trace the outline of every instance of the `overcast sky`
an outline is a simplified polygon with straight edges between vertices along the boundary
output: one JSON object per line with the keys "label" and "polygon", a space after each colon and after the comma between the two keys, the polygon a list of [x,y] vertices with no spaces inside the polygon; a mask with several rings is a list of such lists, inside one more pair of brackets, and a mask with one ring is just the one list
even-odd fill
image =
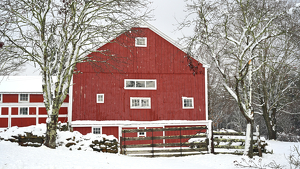
{"label": "overcast sky", "polygon": [[[153,21],[149,21],[149,23],[168,36],[177,41],[177,40],[183,36],[181,31],[176,31],[177,27],[178,23],[177,24],[176,18],[178,21],[182,21],[185,15],[184,11],[186,2],[185,4],[184,0],[152,0],[151,8],[153,9],[153,14],[154,16]],[[34,68],[33,64],[29,64],[24,71],[21,72],[17,75],[28,76],[35,76],[39,75],[39,71],[35,68]],[[189,34],[185,32],[184,32],[184,34]]]}

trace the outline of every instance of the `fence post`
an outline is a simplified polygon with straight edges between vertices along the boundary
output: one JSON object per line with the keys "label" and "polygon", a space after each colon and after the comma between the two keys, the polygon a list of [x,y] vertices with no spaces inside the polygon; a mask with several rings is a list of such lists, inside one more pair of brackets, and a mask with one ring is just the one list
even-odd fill
{"label": "fence post", "polygon": [[213,134],[213,130],[212,121],[210,120],[209,119],[208,124],[207,129],[208,127],[207,131],[208,129],[207,134],[208,132],[207,136],[209,140],[208,151],[210,154],[213,153],[214,153],[214,147]]}
{"label": "fence post", "polygon": [[[125,130],[123,130],[123,134],[122,135],[123,139],[124,143],[123,141],[124,147],[124,155],[126,155],[126,145],[125,141],[126,137],[125,139],[126,135],[125,137]],[[122,148],[121,146],[121,150],[122,152]],[[121,140],[121,142],[122,142],[122,141]]]}
{"label": "fence post", "polygon": [[151,131],[152,131],[152,157],[154,157],[154,144],[153,131],[153,127]]}
{"label": "fence post", "polygon": [[182,139],[181,131],[182,127],[180,127],[180,153],[182,157],[182,142],[181,137]]}

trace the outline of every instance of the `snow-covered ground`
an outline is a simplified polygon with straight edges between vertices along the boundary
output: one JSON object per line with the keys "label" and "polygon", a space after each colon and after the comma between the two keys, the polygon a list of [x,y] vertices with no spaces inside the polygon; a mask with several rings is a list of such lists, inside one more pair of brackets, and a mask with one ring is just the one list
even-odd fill
{"label": "snow-covered ground", "polygon": [[[232,155],[214,155],[210,154],[181,157],[169,157],[151,158],[133,157],[117,154],[102,153],[90,151],[75,150],[71,151],[63,147],[59,147],[56,149],[50,149],[44,146],[36,148],[32,147],[22,147],[17,144],[6,141],[0,141],[0,169],[24,169],[22,168],[35,169],[46,168],[53,169],[60,168],[64,169],[69,168],[80,169],[78,168],[117,169],[133,169],[137,168],[150,169],[166,169],[170,168],[175,169],[191,169],[195,168],[218,169],[229,169],[236,168],[234,161],[240,162],[241,164],[246,165],[246,164],[243,160],[249,161],[248,157]],[[273,148],[274,154],[264,154],[262,158],[256,157],[254,159],[254,163],[266,168],[271,168],[270,164],[275,163],[283,168],[290,168],[287,158],[291,152],[290,150],[295,146],[300,146],[300,143],[288,142],[268,141],[269,146]]]}

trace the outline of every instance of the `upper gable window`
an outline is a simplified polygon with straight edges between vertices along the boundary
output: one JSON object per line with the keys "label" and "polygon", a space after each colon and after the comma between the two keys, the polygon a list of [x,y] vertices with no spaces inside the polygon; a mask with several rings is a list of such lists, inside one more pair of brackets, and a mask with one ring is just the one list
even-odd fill
{"label": "upper gable window", "polygon": [[182,103],[183,109],[193,109],[194,107],[194,98],[192,97],[182,97]]}
{"label": "upper gable window", "polygon": [[135,40],[135,46],[138,47],[147,47],[147,38],[145,37],[136,37]]}
{"label": "upper gable window", "polygon": [[22,102],[29,102],[29,95],[27,94],[19,94],[19,101]]}
{"label": "upper gable window", "polygon": [[152,90],[156,90],[156,80],[152,80],[138,79],[125,79],[124,82],[125,83],[124,86],[125,89],[139,89]]}

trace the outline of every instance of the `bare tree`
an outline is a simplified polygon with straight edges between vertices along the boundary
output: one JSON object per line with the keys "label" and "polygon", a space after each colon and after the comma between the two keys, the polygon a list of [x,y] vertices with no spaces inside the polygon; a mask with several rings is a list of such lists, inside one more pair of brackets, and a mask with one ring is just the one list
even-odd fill
{"label": "bare tree", "polygon": [[266,40],[274,38],[286,34],[287,30],[283,29],[277,22],[288,17],[287,12],[287,6],[284,1],[262,0],[223,0],[215,1],[193,0],[192,3],[187,5],[190,13],[180,26],[194,26],[194,35],[186,38],[189,44],[189,51],[200,50],[205,50],[205,57],[209,57],[213,59],[214,64],[217,68],[222,78],[221,82],[224,87],[234,99],[237,103],[241,113],[247,121],[246,138],[245,149],[244,154],[253,157],[253,129],[254,121],[253,100],[252,96],[253,90],[253,73],[261,67],[262,63],[258,64],[252,64],[258,62],[259,52],[258,48],[260,44]]}
{"label": "bare tree", "polygon": [[[12,49],[9,42],[6,43],[6,44],[1,40],[4,40],[0,33],[0,76],[8,76],[21,70],[25,61],[19,57],[22,53],[21,51],[16,49]],[[0,18],[0,28],[1,28],[3,32],[7,31],[7,27],[8,25],[3,18]],[[1,82],[1,78],[0,80]]]}
{"label": "bare tree", "polygon": [[[47,128],[45,145],[51,148],[56,148],[56,130],[59,110],[68,93],[72,76],[76,63],[87,61],[96,61],[100,64],[105,64],[108,59],[102,60],[91,58],[91,55],[87,56],[87,54],[94,51],[105,43],[110,42],[111,38],[115,37],[136,25],[138,21],[145,18],[149,12],[147,8],[149,2],[146,0],[21,0],[17,1],[5,0],[0,1],[0,17],[5,18],[8,25],[8,30],[4,32],[0,30],[0,34],[5,37],[5,41],[10,42],[12,47],[20,50],[24,53],[22,57],[33,62],[40,67],[42,76],[44,103],[48,114],[47,123]],[[108,51],[97,51],[105,54]]]}
{"label": "bare tree", "polygon": [[[8,76],[12,74],[17,73],[22,69],[24,62],[25,61],[21,59],[15,55],[7,51],[6,48],[5,44],[2,42],[0,42],[0,76]],[[0,80],[1,82],[1,78]]]}
{"label": "bare tree", "polygon": [[254,100],[256,111],[263,116],[268,131],[268,135],[269,139],[276,139],[276,135],[277,117],[278,112],[287,113],[292,113],[290,110],[290,105],[292,105],[300,99],[300,95],[299,91],[295,90],[296,86],[295,84],[300,78],[298,74],[299,61],[300,61],[297,57],[299,53],[296,46],[292,43],[290,34],[286,36],[282,37],[284,39],[275,39],[272,41],[266,41],[260,46],[261,50],[261,56],[258,58],[260,63],[264,63],[258,71],[253,75],[255,76],[254,83]]}

